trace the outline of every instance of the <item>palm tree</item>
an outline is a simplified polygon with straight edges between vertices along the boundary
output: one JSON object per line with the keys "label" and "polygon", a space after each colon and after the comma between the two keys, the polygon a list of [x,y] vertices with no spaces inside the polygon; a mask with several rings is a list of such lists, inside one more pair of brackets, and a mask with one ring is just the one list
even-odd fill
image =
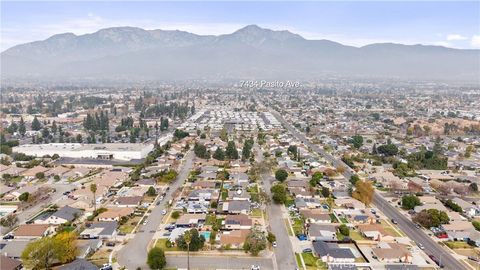
{"label": "palm tree", "polygon": [[97,185],[93,183],[90,186],[90,190],[93,194],[93,201],[94,207],[94,211],[96,211],[96,197]]}
{"label": "palm tree", "polygon": [[185,231],[183,237],[185,241],[185,242],[187,245],[187,270],[190,270],[189,265],[189,249],[191,248],[189,248],[192,238],[192,236],[191,231]]}

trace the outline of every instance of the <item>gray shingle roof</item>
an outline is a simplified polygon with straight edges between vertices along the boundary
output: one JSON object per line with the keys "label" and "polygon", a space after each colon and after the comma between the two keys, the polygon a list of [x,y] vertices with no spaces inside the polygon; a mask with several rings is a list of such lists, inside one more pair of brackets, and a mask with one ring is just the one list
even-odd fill
{"label": "gray shingle roof", "polygon": [[52,215],[52,216],[64,219],[68,221],[70,221],[74,220],[76,215],[80,215],[82,212],[82,210],[78,209],[69,206],[65,206],[61,208],[56,212]]}
{"label": "gray shingle roof", "polygon": [[320,256],[329,256],[335,258],[355,258],[354,254],[352,252],[349,248],[341,248],[335,243],[327,243],[323,241],[314,241],[313,244],[314,249],[316,253]]}
{"label": "gray shingle roof", "polygon": [[99,268],[93,264],[88,261],[84,259],[77,259],[72,262],[64,265],[58,268],[60,270],[98,270]]}

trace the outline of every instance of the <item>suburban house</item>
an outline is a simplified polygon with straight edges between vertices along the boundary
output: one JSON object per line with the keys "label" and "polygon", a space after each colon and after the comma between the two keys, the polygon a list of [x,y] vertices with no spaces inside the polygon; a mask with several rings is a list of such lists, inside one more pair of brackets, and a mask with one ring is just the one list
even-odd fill
{"label": "suburban house", "polygon": [[358,227],[358,231],[365,237],[372,240],[376,241],[380,241],[384,240],[389,241],[393,241],[394,237],[387,232],[384,229],[381,224],[361,224],[356,227]]}
{"label": "suburban house", "polygon": [[81,232],[80,234],[80,238],[87,239],[110,239],[115,237],[117,233],[116,228],[117,230],[118,224],[116,221],[108,221],[104,222],[97,222],[89,224],[86,225],[86,229]]}
{"label": "suburban house", "polygon": [[315,208],[319,208],[321,207],[321,203],[319,199],[315,198],[308,198],[296,197],[295,200],[295,206],[299,209],[308,208],[312,209]]}
{"label": "suburban house", "polygon": [[250,232],[250,230],[245,230],[241,230],[227,231],[222,233],[220,236],[220,244],[223,246],[229,246],[232,248],[241,248],[245,242],[246,238]]}
{"label": "suburban house", "polygon": [[84,259],[76,259],[70,263],[63,265],[58,268],[58,270],[98,270],[99,268],[97,266],[90,262]]}
{"label": "suburban house", "polygon": [[39,238],[44,237],[52,233],[54,233],[55,229],[53,225],[47,224],[21,224],[14,233],[14,238],[17,239],[35,239]]}
{"label": "suburban house", "polygon": [[119,207],[135,207],[139,206],[143,198],[142,196],[127,196],[123,197],[119,197],[115,202],[115,206],[116,205]]}
{"label": "suburban house", "polygon": [[319,257],[323,262],[330,263],[351,263],[355,262],[355,257],[353,253],[350,248],[345,248],[339,247],[338,243],[329,243],[322,241],[314,241],[313,244],[315,255]]}
{"label": "suburban house", "polygon": [[230,201],[224,202],[218,206],[221,212],[225,212],[231,214],[248,214],[250,211],[250,203],[249,201],[241,200],[234,200]]}
{"label": "suburban house", "polygon": [[306,220],[306,222],[311,223],[331,223],[331,219],[330,214],[326,211],[322,209],[300,209],[300,213]]}
{"label": "suburban house", "polygon": [[67,205],[61,208],[51,215],[47,217],[45,215],[45,219],[41,218],[35,220],[34,223],[37,224],[63,224],[69,222],[71,222],[81,215],[83,212],[82,210],[71,207]]}
{"label": "suburban house", "polygon": [[198,225],[202,224],[205,222],[206,218],[206,214],[184,214],[177,219],[176,224],[177,227],[189,228],[190,227],[198,227]]}
{"label": "suburban house", "polygon": [[0,265],[2,270],[18,270],[23,269],[21,261],[2,255],[0,255]]}
{"label": "suburban house", "polygon": [[401,244],[397,243],[391,243],[379,242],[376,248],[372,248],[372,256],[382,262],[390,263],[399,262],[408,263],[412,261],[412,254],[408,249],[406,245]]}
{"label": "suburban house", "polygon": [[479,209],[477,206],[470,203],[460,198],[456,197],[452,199],[453,202],[460,206],[465,214],[471,217],[473,217],[479,214]]}
{"label": "suburban house", "polygon": [[224,228],[228,230],[230,230],[251,229],[252,225],[252,221],[248,215],[242,214],[238,214],[240,215],[228,215],[225,217],[224,224]]}
{"label": "suburban house", "polygon": [[114,207],[110,208],[107,208],[107,211],[99,214],[97,217],[98,221],[115,221],[119,222],[122,217],[127,217],[133,214],[134,212],[134,208],[128,207]]}
{"label": "suburban house", "polygon": [[325,224],[319,224],[313,223],[315,224],[310,224],[310,225],[308,229],[308,236],[311,241],[332,241],[337,240],[336,232],[337,230],[335,225]]}

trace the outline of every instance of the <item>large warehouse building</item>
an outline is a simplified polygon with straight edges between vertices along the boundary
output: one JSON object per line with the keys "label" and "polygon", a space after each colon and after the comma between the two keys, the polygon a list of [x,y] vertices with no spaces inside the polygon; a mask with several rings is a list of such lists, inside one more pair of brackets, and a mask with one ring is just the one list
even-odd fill
{"label": "large warehouse building", "polygon": [[22,153],[33,156],[40,157],[47,155],[52,156],[57,153],[60,157],[77,158],[102,159],[125,160],[143,159],[147,156],[149,152],[153,150],[154,146],[153,144],[132,143],[115,143],[93,144],[67,143],[52,143],[48,144],[31,144],[21,145],[13,148],[11,152],[18,153]]}

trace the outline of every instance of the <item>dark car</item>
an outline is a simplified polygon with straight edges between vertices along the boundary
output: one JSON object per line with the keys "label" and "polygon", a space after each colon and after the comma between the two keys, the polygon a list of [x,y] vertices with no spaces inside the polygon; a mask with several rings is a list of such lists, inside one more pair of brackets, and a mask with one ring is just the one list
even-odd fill
{"label": "dark car", "polygon": [[10,234],[8,234],[4,236],[3,239],[5,240],[14,239],[14,235]]}
{"label": "dark car", "polygon": [[312,253],[312,249],[310,248],[306,248],[301,251],[304,253]]}
{"label": "dark car", "polygon": [[433,255],[429,255],[429,256],[432,260],[433,261],[441,268],[444,268],[444,265],[440,263],[440,261]]}

